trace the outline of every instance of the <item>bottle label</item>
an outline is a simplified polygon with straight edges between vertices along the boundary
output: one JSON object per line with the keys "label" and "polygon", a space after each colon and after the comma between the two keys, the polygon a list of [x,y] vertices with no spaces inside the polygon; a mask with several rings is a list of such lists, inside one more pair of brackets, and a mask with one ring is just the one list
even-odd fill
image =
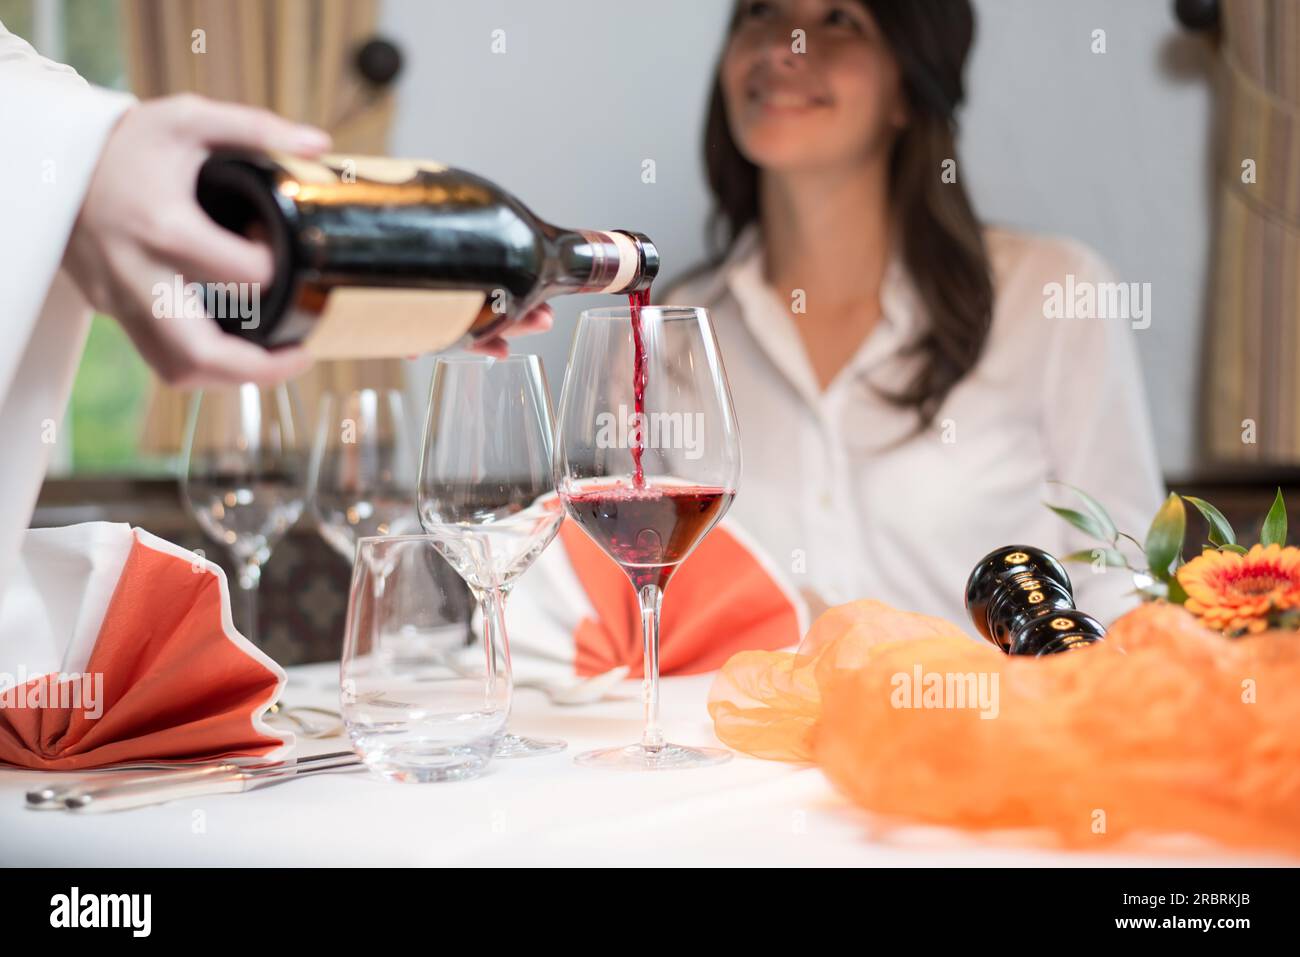
{"label": "bottle label", "polygon": [[583,231],[582,235],[597,253],[607,253],[613,260],[616,256],[616,269],[615,262],[606,263],[602,260],[598,261],[593,271],[598,275],[609,275],[613,271],[613,278],[605,285],[592,291],[603,293],[624,292],[634,279],[639,265],[640,258],[635,242],[628,236],[619,232],[605,231]]}
{"label": "bottle label", "polygon": [[417,180],[420,173],[440,174],[448,171],[449,167],[432,161],[365,156],[350,156],[342,154],[327,154],[315,159],[306,159],[283,153],[270,153],[270,158],[292,178],[303,184],[333,184],[354,179],[391,184],[402,184]]}
{"label": "bottle label", "polygon": [[357,287],[338,287],[329,292],[322,311],[305,343],[306,350],[317,360],[407,357],[446,349],[462,339],[485,306],[485,292]]}

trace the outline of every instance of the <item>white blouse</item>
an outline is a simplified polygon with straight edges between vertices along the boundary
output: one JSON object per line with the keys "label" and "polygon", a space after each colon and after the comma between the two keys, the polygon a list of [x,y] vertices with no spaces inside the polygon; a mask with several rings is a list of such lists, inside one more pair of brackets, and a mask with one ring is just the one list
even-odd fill
{"label": "white blouse", "polygon": [[[914,435],[915,415],[889,404],[870,384],[896,390],[907,381],[910,366],[900,352],[920,327],[922,305],[898,260],[888,267],[881,295],[882,319],[825,391],[820,388],[798,334],[791,298],[766,284],[759,232],[749,229],[720,268],[672,290],[665,302],[706,306],[712,315],[736,407],[743,452],[743,472],[730,515],[761,544],[800,590],[811,588],[831,605],[864,597],[942,617],[971,630],[962,604],[965,581],[976,562],[989,551],[1007,544],[1038,545],[1059,557],[1095,544],[1043,506],[1045,501],[1080,508],[1069,491],[1047,483],[1052,479],[1081,488],[1104,504],[1120,529],[1141,540],[1164,495],[1134,342],[1126,319],[1045,318],[1046,284],[1112,281],[1098,256],[1079,244],[989,228],[986,233],[996,290],[993,324],[978,364],[950,393],[930,428]],[[1070,564],[1078,607],[1107,623],[1136,602],[1126,572]]]}

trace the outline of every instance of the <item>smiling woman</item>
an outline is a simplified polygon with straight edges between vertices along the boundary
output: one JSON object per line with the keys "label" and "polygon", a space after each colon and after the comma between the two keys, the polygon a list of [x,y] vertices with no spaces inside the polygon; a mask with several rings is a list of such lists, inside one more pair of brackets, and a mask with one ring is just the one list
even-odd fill
{"label": "smiling woman", "polygon": [[[667,297],[708,307],[713,316],[746,442],[746,470],[732,514],[789,573],[814,610],[865,596],[888,595],[901,606],[963,622],[960,597],[968,568],[992,547],[1027,540],[1062,555],[1081,547],[1040,506],[1051,480],[1097,489],[1137,528],[1161,500],[1160,480],[1129,320],[1104,316],[1068,319],[1048,315],[1042,290],[1053,281],[1103,288],[1111,277],[1101,258],[1076,243],[985,226],[968,197],[955,141],[975,23],[970,0],[739,0],[724,39],[705,131],[705,152],[721,248],[717,258]],[[1080,604],[1109,621],[1129,604],[1117,575],[1080,581]]]}
{"label": "smiling woman", "polygon": [[[743,0],[737,6],[707,120],[708,170],[729,245],[765,212],[782,223],[767,234],[777,288],[805,287],[811,266],[849,276],[840,265],[857,253],[866,269],[861,286],[835,289],[836,308],[803,312],[802,337],[821,387],[826,387],[879,319],[878,305],[870,301],[883,279],[885,259],[866,250],[883,251],[893,238],[930,316],[930,326],[912,349],[922,360],[908,383],[890,395],[899,406],[914,408],[927,425],[951,388],[974,365],[989,330],[993,296],[989,263],[979,223],[961,181],[942,172],[956,165],[954,110],[964,97],[963,72],[975,25],[969,4],[927,0],[907,4],[832,0]],[[837,200],[862,204],[853,243],[836,262],[808,263],[797,228],[823,223]]]}

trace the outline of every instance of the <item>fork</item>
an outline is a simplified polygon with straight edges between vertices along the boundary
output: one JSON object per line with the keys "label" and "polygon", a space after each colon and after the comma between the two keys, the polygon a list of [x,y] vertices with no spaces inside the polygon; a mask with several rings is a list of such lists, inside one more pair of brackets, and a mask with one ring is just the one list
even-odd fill
{"label": "fork", "polygon": [[541,691],[548,696],[553,704],[560,706],[578,706],[594,703],[604,698],[609,691],[626,678],[630,670],[629,666],[623,665],[573,683],[536,680],[526,680],[515,682],[514,687]]}
{"label": "fork", "polygon": [[[282,716],[294,725],[304,738],[315,739],[335,736],[341,734],[343,730],[342,716],[338,712],[325,708],[310,706],[288,706],[281,700],[271,705],[267,712],[267,718]],[[329,722],[323,727],[313,723],[300,716],[300,711],[327,718]]]}

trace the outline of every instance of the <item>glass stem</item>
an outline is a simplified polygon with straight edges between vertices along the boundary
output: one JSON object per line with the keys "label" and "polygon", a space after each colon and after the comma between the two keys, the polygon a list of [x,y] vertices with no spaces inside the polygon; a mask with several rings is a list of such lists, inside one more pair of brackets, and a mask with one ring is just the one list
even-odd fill
{"label": "glass stem", "polygon": [[[495,694],[497,682],[503,677],[508,680],[511,673],[508,640],[505,626],[504,611],[507,592],[503,589],[495,587],[481,590],[479,598],[482,612],[484,647],[489,688],[490,694]],[[500,673],[504,670],[504,676]]]}
{"label": "glass stem", "polygon": [[260,583],[260,564],[254,557],[241,560],[238,570],[238,582],[243,598],[244,636],[255,645],[258,640],[258,591]]}
{"label": "glass stem", "polygon": [[659,641],[660,613],[663,591],[657,584],[645,584],[637,591],[642,623],[644,651],[643,705],[644,719],[642,746],[645,750],[658,753],[664,746],[663,733],[659,726]]}

